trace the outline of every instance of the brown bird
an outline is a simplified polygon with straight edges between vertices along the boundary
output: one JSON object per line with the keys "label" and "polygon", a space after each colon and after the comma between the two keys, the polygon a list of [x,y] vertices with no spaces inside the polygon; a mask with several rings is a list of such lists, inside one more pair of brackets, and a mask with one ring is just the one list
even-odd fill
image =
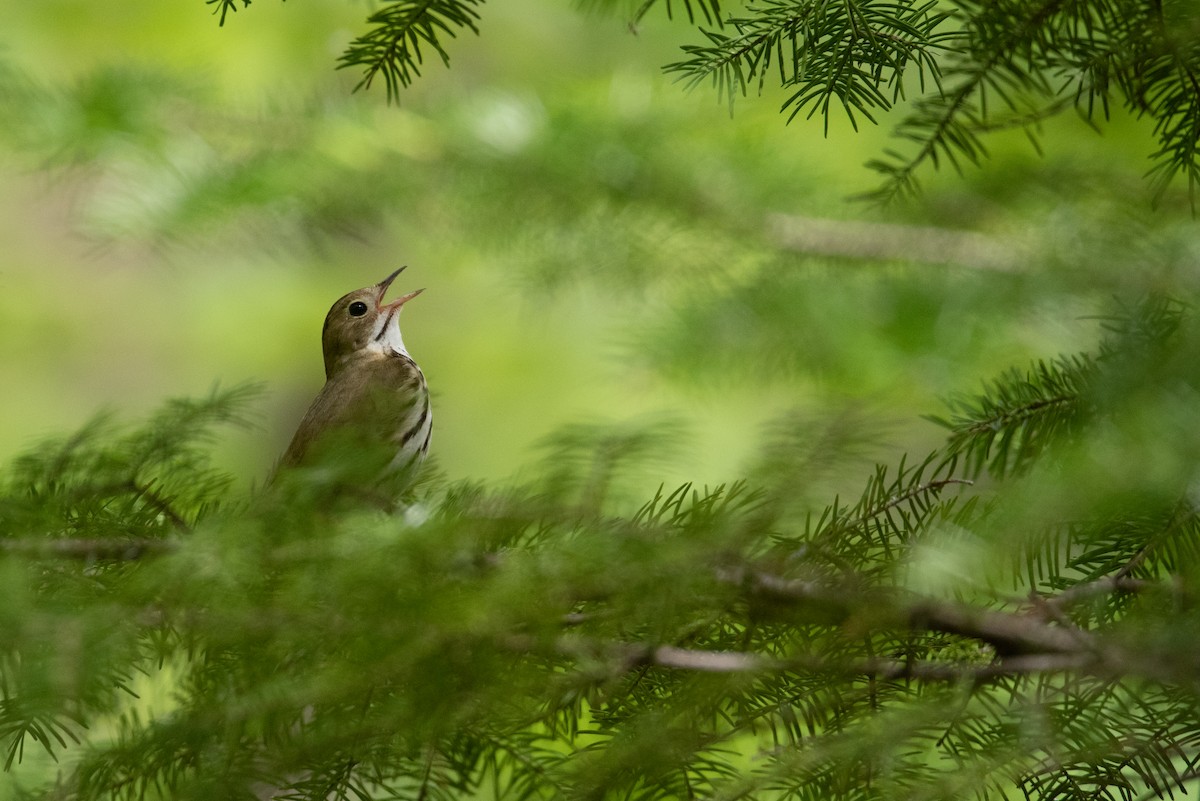
{"label": "brown bird", "polygon": [[368,450],[379,451],[382,443],[388,443],[386,455],[392,455],[387,467],[390,472],[413,472],[426,455],[430,444],[432,421],[428,386],[421,370],[405,348],[398,322],[402,306],[424,290],[420,288],[384,305],[383,298],[394,279],[406,268],[401,267],[376,285],[350,292],[335,302],[325,318],[322,337],[326,383],[310,405],[281,460],[280,467],[298,466],[335,447],[353,455]]}

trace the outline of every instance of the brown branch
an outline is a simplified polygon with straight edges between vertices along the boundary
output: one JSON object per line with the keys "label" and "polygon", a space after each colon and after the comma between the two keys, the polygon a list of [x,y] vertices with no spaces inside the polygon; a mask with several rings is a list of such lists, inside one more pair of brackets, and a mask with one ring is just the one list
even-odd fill
{"label": "brown branch", "polygon": [[1086,669],[1092,661],[1091,656],[1079,654],[1040,654],[1002,658],[985,664],[969,664],[906,662],[888,660],[860,665],[860,670],[874,672],[887,679],[913,678],[922,680],[956,682],[966,678],[985,680],[1009,676],[1066,672]]}
{"label": "brown branch", "polygon": [[1138,593],[1155,586],[1154,582],[1114,575],[1075,585],[1059,593],[1047,596],[1031,593],[1038,608],[1046,607],[1058,613],[1077,604],[1096,597],[1120,592],[1127,593]]}
{"label": "brown branch", "polygon": [[1026,614],[981,609],[966,604],[909,596],[896,592],[835,588],[812,582],[786,579],[768,574],[758,573],[747,576],[728,576],[725,580],[735,580],[746,585],[751,596],[778,603],[810,605],[823,614],[838,619],[865,618],[879,625],[949,633],[986,642],[1004,656],[1027,654],[1073,654],[1088,653],[1096,648],[1091,636],[1082,630],[1050,625],[1040,618]]}
{"label": "brown branch", "polygon": [[1090,635],[1082,630],[1060,625],[1049,625],[1043,620],[1030,615],[981,609],[961,604],[930,600],[922,600],[901,611],[907,615],[909,627],[930,630],[981,640],[990,644],[1002,655],[1037,654],[1071,654],[1086,653],[1096,648]]}
{"label": "brown branch", "polygon": [[120,486],[145,500],[153,508],[162,515],[178,530],[185,532],[190,532],[190,525],[174,509],[168,501],[150,488],[150,486],[143,486],[137,483],[135,479],[131,479]]}
{"label": "brown branch", "polygon": [[839,661],[816,657],[773,658],[746,652],[687,649],[671,645],[647,646],[623,643],[591,644],[559,642],[559,652],[577,656],[585,652],[591,655],[606,654],[620,672],[647,666],[706,673],[767,673],[784,671],[830,673],[846,676],[869,676],[890,680],[907,678],[941,682],[956,682],[965,679],[985,680],[1009,676],[1058,672],[1086,669],[1093,660],[1090,654],[1042,654],[1011,657],[984,663],[919,662],[879,658]]}
{"label": "brown branch", "polygon": [[[1072,625],[1064,616],[1057,621],[1030,610],[1015,612],[986,609],[963,603],[926,598],[902,591],[848,586],[840,587],[743,571],[727,571],[719,578],[742,586],[747,596],[832,625],[851,625],[857,629],[908,630],[946,633],[992,645],[997,657],[996,675],[1012,670],[1073,670],[1106,677],[1136,675],[1162,682],[1195,681],[1200,672],[1192,661],[1175,659],[1151,652],[1140,652]],[[1126,585],[1127,579],[1113,577],[1112,588],[1145,587],[1140,584]],[[921,668],[933,671],[922,677],[932,677],[940,668]],[[1101,580],[1092,591],[1098,591],[1107,584]]]}
{"label": "brown branch", "polygon": [[1011,242],[999,240],[980,233],[939,228],[892,224],[845,221],[789,215],[776,213],[767,217],[768,236],[781,248],[802,253],[866,260],[894,260],[921,263],[957,265],[986,270],[1011,271],[1020,269],[1022,249]]}
{"label": "brown branch", "polygon": [[86,560],[110,560],[133,561],[148,555],[173,551],[178,544],[171,540],[147,539],[97,539],[75,538],[24,538],[20,539],[0,539],[0,551],[38,557],[62,557]]}
{"label": "brown branch", "polygon": [[782,663],[777,660],[766,659],[756,654],[731,651],[711,651],[686,649],[668,645],[662,645],[644,652],[644,662],[655,666],[704,672],[728,673],[761,671],[765,669],[779,669]]}

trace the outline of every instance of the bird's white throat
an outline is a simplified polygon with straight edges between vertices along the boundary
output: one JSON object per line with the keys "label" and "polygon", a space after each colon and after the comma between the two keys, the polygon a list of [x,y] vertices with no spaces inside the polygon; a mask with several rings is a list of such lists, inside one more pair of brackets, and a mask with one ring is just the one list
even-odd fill
{"label": "bird's white throat", "polygon": [[394,313],[379,317],[382,330],[377,330],[375,334],[367,344],[366,350],[386,355],[392,352],[397,352],[406,356],[410,356],[404,344],[398,322],[398,314]]}

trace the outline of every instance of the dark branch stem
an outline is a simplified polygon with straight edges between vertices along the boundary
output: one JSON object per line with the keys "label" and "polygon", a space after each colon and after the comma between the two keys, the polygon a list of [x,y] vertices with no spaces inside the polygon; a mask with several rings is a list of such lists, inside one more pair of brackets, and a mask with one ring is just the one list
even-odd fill
{"label": "dark branch stem", "polygon": [[[621,672],[647,666],[707,673],[753,673],[791,671],[827,673],[849,676],[871,676],[886,680],[909,678],[933,681],[955,682],[967,679],[984,680],[1009,676],[1070,671],[1086,668],[1093,658],[1086,654],[1041,654],[1010,657],[985,663],[918,662],[876,658],[840,662],[820,657],[771,658],[752,653],[687,649],[669,645],[643,646],[628,644],[589,647],[588,652],[605,651],[614,656]],[[576,654],[582,650],[578,643],[561,646],[564,652]]]}
{"label": "dark branch stem", "polygon": [[859,618],[872,619],[880,626],[891,626],[947,633],[982,641],[992,645],[1001,656],[1041,654],[1094,655],[1096,647],[1092,637],[1082,630],[1047,624],[1044,620],[1032,615],[981,609],[963,604],[877,591],[851,592],[843,588],[830,588],[811,582],[785,579],[772,575],[759,573],[748,576],[728,576],[728,580],[746,585],[750,595],[774,602],[812,605],[824,613],[839,619]]}
{"label": "dark branch stem", "polygon": [[178,545],[173,540],[159,539],[96,539],[74,538],[27,538],[23,539],[0,539],[0,551],[25,555],[47,557],[51,556],[88,560],[112,560],[133,561],[148,555],[173,551]]}
{"label": "dark branch stem", "polygon": [[1027,417],[1036,412],[1052,406],[1067,405],[1078,401],[1078,396],[1071,394],[1063,394],[1052,397],[1036,400],[1011,409],[1004,410],[998,414],[985,419],[974,421],[963,430],[972,434],[985,433],[994,431],[1003,424],[1015,419]]}
{"label": "dark branch stem", "polygon": [[1060,611],[1091,598],[1111,594],[1115,592],[1127,592],[1134,593],[1143,591],[1152,586],[1153,582],[1115,575],[1075,585],[1060,593],[1050,596],[1037,595],[1036,604]]}
{"label": "dark branch stem", "polygon": [[120,486],[143,499],[154,509],[164,516],[174,527],[182,532],[190,532],[190,527],[186,520],[175,511],[168,501],[153,491],[150,487],[139,485],[135,479],[131,479]]}
{"label": "dark branch stem", "polygon": [[847,528],[856,528],[900,506],[906,502],[930,492],[938,493],[947,486],[954,485],[961,485],[972,486],[974,482],[968,479],[948,478],[930,481],[916,486],[890,497],[882,504],[866,511],[857,518],[847,524]]}

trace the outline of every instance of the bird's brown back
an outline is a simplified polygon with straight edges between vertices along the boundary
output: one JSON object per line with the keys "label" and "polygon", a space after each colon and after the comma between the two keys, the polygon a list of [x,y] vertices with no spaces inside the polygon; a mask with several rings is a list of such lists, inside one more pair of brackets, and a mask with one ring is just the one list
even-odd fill
{"label": "bird's brown back", "polygon": [[280,462],[281,466],[293,466],[305,463],[309,457],[320,452],[323,443],[336,441],[340,446],[361,446],[365,448],[380,448],[386,442],[396,449],[395,463],[410,462],[423,458],[428,449],[431,431],[431,413],[427,385],[421,370],[407,354],[391,352],[358,359],[327,381],[308,409]]}

